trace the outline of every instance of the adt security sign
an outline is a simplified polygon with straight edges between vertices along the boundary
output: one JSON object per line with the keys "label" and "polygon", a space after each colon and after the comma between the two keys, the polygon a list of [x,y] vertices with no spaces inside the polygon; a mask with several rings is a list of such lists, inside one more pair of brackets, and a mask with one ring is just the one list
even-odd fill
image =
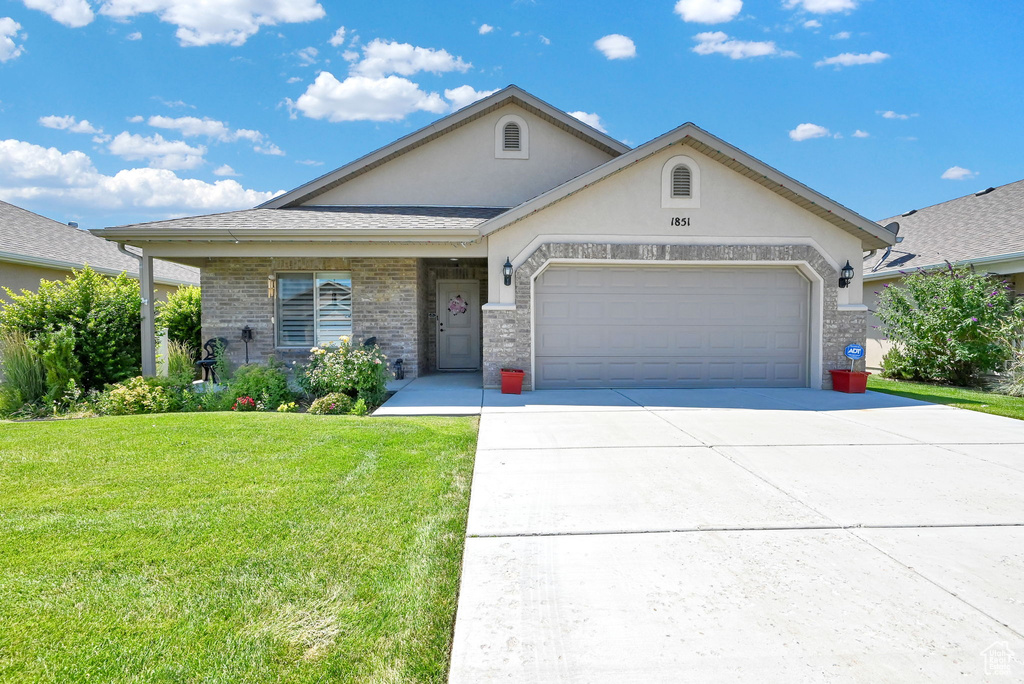
{"label": "adt security sign", "polygon": [[852,360],[858,360],[864,357],[865,352],[864,347],[858,344],[850,344],[845,349],[845,356]]}

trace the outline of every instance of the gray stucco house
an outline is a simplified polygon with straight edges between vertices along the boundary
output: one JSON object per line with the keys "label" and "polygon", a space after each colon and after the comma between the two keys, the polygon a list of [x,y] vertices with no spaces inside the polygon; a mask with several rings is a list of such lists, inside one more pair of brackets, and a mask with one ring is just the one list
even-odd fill
{"label": "gray stucco house", "polygon": [[[201,267],[204,336],[237,339],[246,324],[257,332],[249,357],[304,358],[311,345],[351,333],[357,340],[374,335],[391,361],[402,359],[408,375],[447,370],[483,370],[485,386],[498,386],[501,367],[524,369],[526,389],[584,387],[829,387],[828,369],[849,366],[841,351],[849,342],[864,342],[866,325],[859,268],[863,252],[892,245],[895,235],[688,122],[634,150],[512,85],[387,146],[251,210],[96,230],[97,235],[141,248],[145,255]],[[840,271],[847,262],[857,266],[849,287],[839,288]]]}

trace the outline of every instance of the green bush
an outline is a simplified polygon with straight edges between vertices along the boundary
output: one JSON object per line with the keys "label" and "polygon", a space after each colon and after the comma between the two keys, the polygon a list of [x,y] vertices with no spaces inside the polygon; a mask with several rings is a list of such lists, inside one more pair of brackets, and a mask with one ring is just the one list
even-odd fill
{"label": "green bush", "polygon": [[241,396],[236,399],[231,408],[232,411],[238,411],[242,412],[251,411],[258,411],[259,409],[255,400],[249,396]]}
{"label": "green bush", "polygon": [[345,415],[351,412],[353,405],[353,399],[345,393],[330,393],[313,401],[308,410],[308,413],[319,415]]}
{"label": "green bush", "polygon": [[235,399],[246,396],[250,397],[256,401],[260,410],[276,410],[280,405],[290,402],[294,399],[294,395],[288,385],[288,379],[281,366],[272,362],[266,366],[254,364],[241,366],[235,372],[228,384],[228,390]]}
{"label": "green bush", "polygon": [[39,333],[30,344],[41,361],[45,372],[46,392],[45,398],[52,403],[59,403],[69,391],[74,391],[81,382],[81,366],[75,354],[75,335],[70,327],[61,326],[58,330],[50,333]]}
{"label": "green bush", "polygon": [[25,291],[18,295],[5,288],[9,301],[0,306],[0,333],[20,332],[32,337],[56,332],[66,326],[74,336],[74,356],[79,361],[81,385],[86,389],[99,389],[107,384],[119,382],[138,374],[141,366],[140,310],[141,302],[139,284],[123,273],[113,278],[103,276],[88,267],[75,272],[64,281],[42,281],[36,293]]}
{"label": "green bush", "polygon": [[0,333],[0,405],[0,416],[9,416],[42,399],[46,392],[46,376],[42,361],[34,351],[29,337],[21,331]]}
{"label": "green bush", "polygon": [[166,412],[174,408],[173,396],[163,385],[159,379],[139,376],[109,387],[97,396],[96,405],[99,412],[108,415],[128,415]]}
{"label": "green bush", "polygon": [[297,381],[302,389],[317,398],[333,393],[344,393],[363,400],[368,406],[379,406],[385,398],[387,383],[391,376],[385,355],[378,347],[352,346],[348,337],[343,337],[337,345],[323,344],[312,349],[309,363],[298,370]]}
{"label": "green bush", "polygon": [[1010,357],[1012,349],[999,339],[1001,332],[1024,314],[1024,304],[1013,305],[1011,286],[1005,282],[998,282],[965,268],[950,267],[934,272],[917,271],[906,276],[898,286],[886,286],[880,293],[877,313],[885,335],[895,344],[883,359],[883,376],[907,379],[944,382],[962,386],[977,383],[981,376],[998,370]]}
{"label": "green bush", "polygon": [[194,362],[194,353],[188,345],[179,341],[169,340],[167,344],[167,357],[168,379],[170,385],[183,388],[190,386],[196,375],[196,368]]}
{"label": "green bush", "polygon": [[199,287],[187,286],[170,293],[166,301],[156,302],[156,324],[158,329],[167,328],[169,340],[183,344],[192,351],[193,360],[197,360],[202,348],[201,313],[201,292]]}

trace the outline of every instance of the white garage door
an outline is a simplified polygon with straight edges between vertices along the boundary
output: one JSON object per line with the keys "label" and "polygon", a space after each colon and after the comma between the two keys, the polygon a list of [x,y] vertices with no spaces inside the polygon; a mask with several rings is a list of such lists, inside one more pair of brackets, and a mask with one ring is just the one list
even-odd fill
{"label": "white garage door", "polygon": [[535,281],[535,368],[537,389],[605,387],[802,387],[807,385],[810,282],[793,267],[721,267],[551,265]]}

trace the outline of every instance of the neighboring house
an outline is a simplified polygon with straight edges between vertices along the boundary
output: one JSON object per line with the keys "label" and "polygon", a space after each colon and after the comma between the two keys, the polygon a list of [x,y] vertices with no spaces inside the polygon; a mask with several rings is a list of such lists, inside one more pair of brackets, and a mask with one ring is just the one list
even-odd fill
{"label": "neighboring house", "polygon": [[[121,253],[115,243],[106,241],[76,227],[52,220],[0,200],[0,287],[6,287],[18,294],[22,290],[36,291],[41,280],[62,280],[71,274],[72,269],[82,269],[86,264],[101,274],[115,276],[124,271],[134,278],[139,276],[139,260]],[[167,294],[184,285],[199,285],[199,269],[174,263],[160,261],[155,264],[155,290],[158,299],[166,298]],[[5,292],[0,288],[0,302],[6,298]]]}
{"label": "neighboring house", "polygon": [[483,370],[485,387],[498,386],[501,367],[525,369],[525,388],[630,387],[829,387],[829,368],[845,367],[844,346],[865,340],[866,318],[859,273],[847,289],[837,287],[844,263],[859,264],[864,250],[887,248],[896,238],[886,230],[689,123],[632,149],[512,85],[387,146],[251,210],[95,230],[95,234],[141,248],[146,254],[202,267],[204,337],[227,337],[235,361],[242,359],[241,330],[248,325],[255,331],[249,357],[305,358],[311,345],[351,334],[358,340],[374,336],[391,361],[402,359],[408,376],[439,370]]}
{"label": "neighboring house", "polygon": [[[921,268],[928,270],[946,267],[946,261],[956,265],[972,265],[977,271],[1001,276],[1012,284],[1018,294],[1024,293],[1024,180],[1022,180],[902,214],[880,222],[884,225],[894,221],[899,223],[902,241],[890,250],[880,250],[865,257],[863,264],[864,276],[864,301],[872,312],[876,310],[879,292],[885,287],[898,284],[903,275]],[[891,346],[882,333],[878,319],[873,314],[869,316],[868,340],[866,358],[868,368],[879,369],[884,355]]]}

